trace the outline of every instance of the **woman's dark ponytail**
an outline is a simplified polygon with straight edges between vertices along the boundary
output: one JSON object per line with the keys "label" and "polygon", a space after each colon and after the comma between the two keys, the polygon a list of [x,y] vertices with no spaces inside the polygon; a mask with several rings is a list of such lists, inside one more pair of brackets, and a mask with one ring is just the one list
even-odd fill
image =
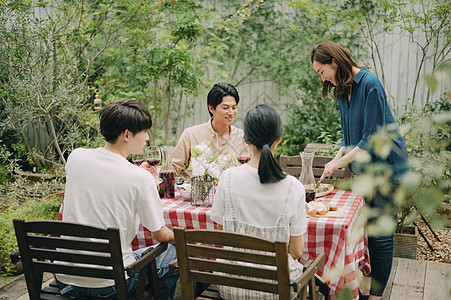
{"label": "woman's dark ponytail", "polygon": [[282,170],[272,154],[270,147],[275,141],[281,138],[282,134],[282,124],[279,116],[273,108],[267,105],[259,105],[247,112],[244,122],[244,132],[246,140],[257,148],[262,150],[258,171],[261,184],[271,183],[275,183],[285,178],[286,174]]}

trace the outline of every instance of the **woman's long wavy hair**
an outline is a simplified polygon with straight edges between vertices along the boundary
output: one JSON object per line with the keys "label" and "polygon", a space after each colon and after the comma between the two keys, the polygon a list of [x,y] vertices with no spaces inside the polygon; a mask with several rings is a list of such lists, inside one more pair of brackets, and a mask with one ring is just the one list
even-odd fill
{"label": "woman's long wavy hair", "polygon": [[257,148],[262,150],[258,170],[259,177],[262,184],[278,182],[286,177],[286,174],[284,173],[275,159],[271,151],[271,145],[277,140],[281,138],[283,132],[281,119],[277,112],[271,107],[267,105],[257,105],[256,107],[248,111],[244,120],[244,136],[245,140]]}
{"label": "woman's long wavy hair", "polygon": [[[351,57],[349,51],[338,44],[331,41],[323,41],[314,48],[311,52],[311,62],[317,61],[322,64],[331,64],[334,59],[337,65],[336,79],[337,85],[334,90],[333,93],[335,97],[348,97],[350,94],[353,80],[352,67],[363,68],[357,65],[356,61]],[[323,82],[322,95],[325,99],[334,86],[329,82]]]}

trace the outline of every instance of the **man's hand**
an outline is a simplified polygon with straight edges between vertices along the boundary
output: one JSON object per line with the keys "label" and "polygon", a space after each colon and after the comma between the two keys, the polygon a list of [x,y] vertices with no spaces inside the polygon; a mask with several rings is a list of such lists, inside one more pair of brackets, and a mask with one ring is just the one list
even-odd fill
{"label": "man's hand", "polygon": [[153,166],[149,165],[145,160],[139,167],[144,169],[149,172],[155,177],[159,176],[158,175],[158,166]]}

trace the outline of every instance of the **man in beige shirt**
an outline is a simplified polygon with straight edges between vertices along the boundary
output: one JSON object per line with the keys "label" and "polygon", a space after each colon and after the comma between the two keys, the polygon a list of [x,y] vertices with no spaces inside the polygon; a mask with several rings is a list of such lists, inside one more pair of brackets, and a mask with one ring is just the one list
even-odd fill
{"label": "man in beige shirt", "polygon": [[[208,122],[190,127],[184,130],[174,150],[172,157],[172,164],[177,174],[191,177],[191,172],[188,168],[190,163],[191,153],[191,146],[195,146],[205,142],[209,143],[213,150],[220,154],[228,154],[232,157],[237,156],[242,149],[247,146],[244,142],[244,135],[243,130],[232,125],[237,113],[237,108],[239,101],[239,96],[235,87],[229,84],[223,83],[219,83],[214,85],[208,94],[207,99],[207,105],[211,118]],[[234,163],[238,164],[236,157]]]}

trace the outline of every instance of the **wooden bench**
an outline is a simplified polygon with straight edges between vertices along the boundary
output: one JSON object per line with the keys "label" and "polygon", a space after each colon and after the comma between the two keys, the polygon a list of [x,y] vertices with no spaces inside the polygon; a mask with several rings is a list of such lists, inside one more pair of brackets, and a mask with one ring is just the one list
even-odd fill
{"label": "wooden bench", "polygon": [[304,151],[309,152],[309,151],[314,152],[328,151],[332,150],[332,146],[327,144],[317,143],[310,143],[305,146]]}
{"label": "wooden bench", "polygon": [[[300,155],[296,156],[289,156],[281,155],[279,158],[279,164],[282,170],[288,174],[298,177],[300,176],[302,168],[302,160]],[[334,157],[324,156],[315,156],[313,160],[313,173],[316,181],[320,178],[324,170],[325,164],[332,160]],[[352,175],[350,170],[347,166],[334,171],[331,177],[325,179],[321,182],[326,183],[337,184],[340,180],[351,178]]]}
{"label": "wooden bench", "polygon": [[[55,221],[37,221],[27,222],[15,219],[14,225],[29,295],[31,299],[74,299],[62,296],[56,282],[52,283],[47,287],[42,288],[43,272],[74,275],[86,277],[110,279],[114,280],[118,299],[159,299],[160,286],[162,282],[158,279],[155,258],[167,249],[167,243],[161,243],[156,247],[143,253],[143,257],[125,268],[123,264],[119,233],[119,229],[113,228],[103,229],[95,227],[71,223]],[[139,272],[138,288],[135,298],[127,294],[125,271],[130,277]],[[146,288],[146,278],[149,271],[151,275],[150,289]],[[66,264],[68,263],[77,263],[77,266]]]}
{"label": "wooden bench", "polygon": [[[295,299],[306,299],[308,293],[310,300],[318,300],[319,289],[316,285],[315,273],[325,263],[325,255],[321,254],[314,262],[310,261],[305,265],[303,274],[294,281],[290,281],[288,263],[288,243],[276,242],[252,236],[216,230],[193,229],[189,230],[176,227],[174,231],[183,299],[194,299],[196,282],[210,284],[206,291],[197,299],[220,299],[216,286],[223,285],[278,294],[279,299],[291,299],[290,289],[294,289],[299,297]],[[252,266],[235,263],[242,262],[257,264]],[[263,265],[275,267],[269,269],[257,265]],[[258,253],[248,251],[260,251]]]}

